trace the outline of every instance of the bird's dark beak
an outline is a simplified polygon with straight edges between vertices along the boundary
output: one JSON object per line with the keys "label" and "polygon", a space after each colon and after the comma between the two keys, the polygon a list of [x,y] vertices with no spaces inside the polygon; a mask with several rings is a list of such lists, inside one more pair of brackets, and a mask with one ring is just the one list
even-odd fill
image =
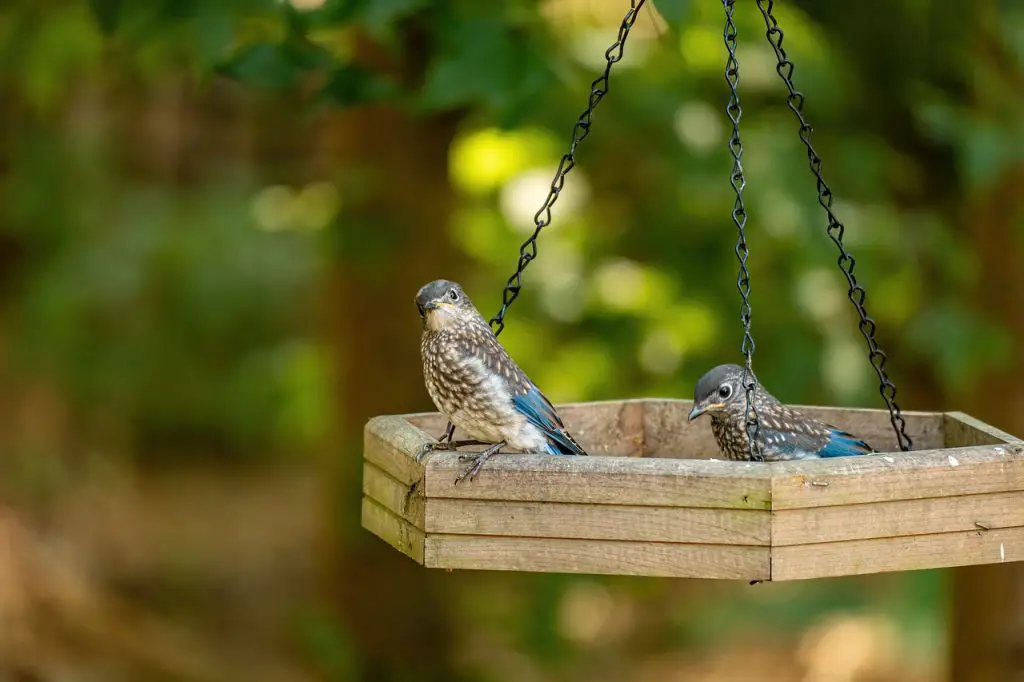
{"label": "bird's dark beak", "polygon": [[688,415],[688,421],[691,421],[696,418],[699,417],[707,412],[723,408],[725,403],[714,403],[706,405],[701,405],[695,403]]}
{"label": "bird's dark beak", "polygon": [[435,300],[432,300],[427,302],[424,306],[424,311],[432,311],[438,309],[441,305],[439,301]]}

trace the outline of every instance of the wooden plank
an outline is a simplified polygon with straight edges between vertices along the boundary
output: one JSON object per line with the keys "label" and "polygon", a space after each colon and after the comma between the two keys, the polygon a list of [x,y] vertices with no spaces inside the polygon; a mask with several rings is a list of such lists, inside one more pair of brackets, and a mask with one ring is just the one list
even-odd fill
{"label": "wooden plank", "polygon": [[1024,526],[986,531],[957,532],[914,536],[799,545],[772,549],[772,581],[778,581],[866,574],[884,572],[1024,561]]}
{"label": "wooden plank", "polygon": [[692,406],[691,400],[649,399],[646,406],[643,443],[644,443],[643,456],[654,458],[671,458],[702,459],[723,458],[712,432],[710,418],[705,417],[691,422],[687,422],[687,416]]}
{"label": "wooden plank", "polygon": [[772,510],[878,502],[1024,490],[1024,445],[990,445],[950,449],[768,464],[772,477]]}
{"label": "wooden plank", "polygon": [[[642,448],[644,417],[646,400],[627,400],[567,404],[555,406],[568,429],[591,456],[640,456]],[[418,413],[404,416],[408,421],[436,438],[440,436],[447,424],[447,419],[438,413]],[[461,431],[456,431],[456,438],[464,437]]]}
{"label": "wooden plank", "polygon": [[402,553],[420,564],[424,563],[425,534],[368,497],[362,497],[362,526],[383,540]]}
{"label": "wooden plank", "polygon": [[424,493],[428,499],[445,498],[649,506],[768,510],[770,503],[767,464],[664,459],[601,457],[572,457],[510,454],[494,456],[475,480],[455,485],[454,480],[467,465],[458,461],[458,454],[436,453],[427,460]]}
{"label": "wooden plank", "polygon": [[364,430],[364,458],[404,484],[410,485],[422,479],[424,472],[424,466],[412,457],[424,444],[432,440],[428,434],[408,422],[405,418],[397,416],[382,416],[369,419]]}
{"label": "wooden plank", "polygon": [[942,415],[945,447],[956,447],[976,445],[985,445],[1006,443],[1011,444],[1018,444],[1024,442],[1020,439],[1005,432],[990,426],[962,412],[947,412]]}
{"label": "wooden plank", "polygon": [[424,527],[428,533],[586,539],[757,546],[768,546],[770,542],[770,512],[745,509],[723,509],[547,503],[479,500],[430,499]]}
{"label": "wooden plank", "polygon": [[424,529],[424,499],[420,487],[415,484],[411,486],[402,483],[371,463],[364,461],[363,476],[363,494],[419,529]]}
{"label": "wooden plank", "polygon": [[[687,415],[692,405],[691,400],[649,399],[647,403],[644,437],[644,457],[721,458],[720,452],[711,431],[709,417],[687,422]],[[865,439],[877,449],[899,451],[887,410],[794,405],[796,409],[807,415],[846,430]],[[912,438],[915,450],[944,448],[942,414],[926,412],[904,412],[908,435]]]}
{"label": "wooden plank", "polygon": [[720,579],[767,580],[769,576],[770,551],[764,547],[722,546],[565,539],[494,537],[455,535],[428,535],[425,553],[425,565],[433,568],[626,575]]}
{"label": "wooden plank", "polygon": [[645,404],[641,399],[622,401],[596,402],[559,406],[558,409],[568,430],[583,445],[585,450],[593,456],[637,457],[641,455],[642,447]]}
{"label": "wooden plank", "polygon": [[[812,406],[794,405],[796,409],[809,416],[852,433],[865,440],[879,451],[899,452],[899,446],[887,410],[875,409]],[[944,448],[943,423],[940,413],[911,411],[901,413],[906,423],[906,431],[913,441],[913,451]]]}
{"label": "wooden plank", "polygon": [[[688,423],[686,418],[693,401],[649,398],[632,400],[566,404],[557,406],[569,429],[592,455],[628,456],[703,459],[721,457],[710,429],[710,421],[705,418]],[[806,414],[847,430],[867,440],[880,450],[899,450],[886,410],[809,406],[794,406]],[[908,435],[913,439],[915,450],[944,448],[942,413],[904,412]],[[416,413],[402,416],[412,424],[435,438],[439,437],[448,421],[437,413]]]}
{"label": "wooden plank", "polygon": [[941,533],[1024,526],[1024,492],[1011,492],[884,502],[876,503],[782,510],[772,513],[772,543],[775,547],[801,544]]}

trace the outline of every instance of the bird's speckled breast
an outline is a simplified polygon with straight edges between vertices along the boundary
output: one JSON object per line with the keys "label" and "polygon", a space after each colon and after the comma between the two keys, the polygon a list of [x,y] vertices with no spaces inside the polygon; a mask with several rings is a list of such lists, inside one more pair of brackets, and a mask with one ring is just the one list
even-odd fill
{"label": "bird's speckled breast", "polygon": [[505,427],[517,420],[507,388],[490,373],[477,353],[472,335],[450,329],[424,333],[421,343],[425,385],[437,409],[448,416],[454,424],[473,438],[493,442],[505,439]]}
{"label": "bird's speckled breast", "polygon": [[723,454],[730,460],[749,460],[748,440],[745,433],[723,414],[712,414],[711,427],[714,436]]}

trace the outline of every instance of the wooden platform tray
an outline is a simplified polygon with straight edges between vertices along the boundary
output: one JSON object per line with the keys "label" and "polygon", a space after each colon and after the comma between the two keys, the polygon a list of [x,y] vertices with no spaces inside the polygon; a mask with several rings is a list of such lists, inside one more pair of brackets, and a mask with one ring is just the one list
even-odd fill
{"label": "wooden platform tray", "polygon": [[[691,401],[645,399],[565,405],[559,408],[568,427],[593,456],[495,455],[475,480],[453,485],[463,465],[453,453],[431,453],[421,465],[411,455],[442,432],[447,420],[436,414],[376,417],[365,428],[362,526],[417,562],[429,568],[526,571],[779,581],[918,569],[1024,561],[1024,442],[961,413],[903,413],[916,451],[836,459],[777,463],[743,463],[711,460],[719,456],[707,420],[685,421]],[[802,406],[807,413],[862,437],[879,449],[897,450],[887,411]]]}

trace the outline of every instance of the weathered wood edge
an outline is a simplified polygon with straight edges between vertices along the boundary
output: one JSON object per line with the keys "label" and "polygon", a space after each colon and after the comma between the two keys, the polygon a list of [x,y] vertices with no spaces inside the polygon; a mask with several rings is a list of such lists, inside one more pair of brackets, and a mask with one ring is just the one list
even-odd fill
{"label": "weathered wood edge", "polygon": [[364,459],[370,462],[404,484],[410,485],[422,479],[424,474],[424,466],[411,456],[427,443],[433,440],[426,432],[413,425],[402,416],[380,416],[369,419],[364,429]]}
{"label": "weathered wood edge", "polygon": [[[645,397],[610,400],[588,401],[561,403],[555,406],[558,410],[569,409],[580,409],[596,407],[618,407],[637,404],[647,405],[656,404],[661,405],[676,404],[683,408],[692,407],[692,399],[649,396]],[[824,414],[839,414],[848,413],[854,416],[884,416],[888,420],[888,411],[884,409],[794,404],[792,407],[803,412],[812,412]],[[412,421],[432,421],[436,419],[439,426],[443,426],[440,413],[430,411],[392,415]],[[901,411],[902,416],[916,419],[941,421],[942,414],[963,414],[955,412]]]}
{"label": "weathered wood edge", "polygon": [[[706,421],[686,422],[686,414],[693,403],[690,399],[647,397],[622,400],[564,403],[557,406],[570,428],[595,455],[673,457],[700,458],[715,457],[718,451]],[[895,448],[887,411],[878,409],[797,405],[796,408],[827,422],[832,422],[864,437],[881,449]],[[942,447],[942,413],[909,411],[902,414],[918,448],[928,449]],[[398,415],[435,436],[439,435],[446,422],[436,411]],[[608,425],[596,424],[587,417],[590,412],[602,413]],[[666,432],[666,423],[678,424],[679,432]]]}
{"label": "weathered wood edge", "polygon": [[767,580],[769,576],[770,556],[768,547],[752,547],[572,539],[499,537],[430,534],[426,539],[425,565],[431,568],[624,575],[685,578]]}
{"label": "weathered wood edge", "polygon": [[889,538],[881,538],[843,542],[820,543],[772,548],[771,574],[773,581],[781,581],[972,565],[1024,561],[1024,526],[986,531],[981,530]]}
{"label": "weathered wood edge", "polygon": [[818,460],[770,463],[772,510],[854,504],[1024,490],[1024,443],[978,446]]}
{"label": "weathered wood edge", "polygon": [[364,460],[362,490],[363,494],[422,531],[426,531],[425,520],[425,500],[422,494],[421,486],[416,483],[409,485],[402,483],[375,465]]}
{"label": "weathered wood edge", "polygon": [[576,539],[737,546],[769,546],[771,533],[769,512],[755,510],[605,505],[433,498],[428,501],[424,528],[429,534]]}
{"label": "weathered wood edge", "polygon": [[944,439],[946,448],[979,445],[1014,444],[1024,443],[1021,439],[1000,430],[962,412],[947,412],[942,414]]}
{"label": "weathered wood edge", "polygon": [[769,512],[755,510],[572,504],[548,502],[521,502],[436,498],[426,501],[419,485],[406,486],[371,463],[363,462],[363,495],[425,534],[490,536],[601,540],[711,545],[769,547],[771,533]]}
{"label": "weathered wood edge", "polygon": [[[644,422],[648,401],[641,399],[561,404],[558,409],[569,430],[591,455],[602,456],[640,456],[643,450]],[[436,412],[400,415],[414,425],[435,436],[439,436],[447,422],[446,418]],[[465,437],[461,431],[456,431],[456,438]]]}
{"label": "weathered wood edge", "polygon": [[424,552],[426,535],[420,530],[368,497],[363,496],[362,501],[361,523],[364,528],[389,544],[403,554],[420,564],[424,565]]}
{"label": "weathered wood edge", "polygon": [[456,454],[438,453],[428,456],[424,481],[424,493],[428,500],[439,498],[649,506],[768,510],[770,505],[768,468],[762,463],[743,463],[703,460],[620,457],[566,457],[543,455],[500,455],[493,457],[475,480],[455,485],[455,478],[465,467]]}
{"label": "weathered wood edge", "polygon": [[776,548],[796,545],[869,539],[997,529],[1024,526],[1024,491],[928,498],[917,500],[898,500],[874,503],[780,510],[772,512],[772,546]]}

